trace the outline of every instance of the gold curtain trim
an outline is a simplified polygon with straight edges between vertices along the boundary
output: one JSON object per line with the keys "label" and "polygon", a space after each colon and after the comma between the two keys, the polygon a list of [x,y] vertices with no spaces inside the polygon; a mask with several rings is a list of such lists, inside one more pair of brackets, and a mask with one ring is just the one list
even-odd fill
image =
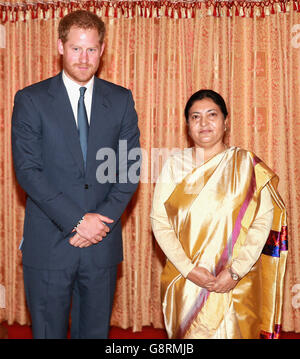
{"label": "gold curtain trim", "polygon": [[213,16],[217,17],[222,16],[236,16],[253,18],[258,17],[264,18],[266,16],[281,12],[285,13],[292,10],[300,12],[300,0],[281,0],[259,1],[250,0],[248,1],[229,1],[207,0],[197,1],[193,0],[173,1],[175,0],[163,1],[156,0],[146,1],[105,1],[93,0],[83,1],[30,1],[20,2],[16,1],[4,2],[0,2],[0,23],[25,21],[30,18],[35,19],[41,19],[58,18],[62,17],[68,13],[80,9],[84,9],[92,11],[101,16],[118,18],[123,17],[131,18],[135,16],[140,16],[148,18],[156,17],[185,18],[192,18],[204,16]]}

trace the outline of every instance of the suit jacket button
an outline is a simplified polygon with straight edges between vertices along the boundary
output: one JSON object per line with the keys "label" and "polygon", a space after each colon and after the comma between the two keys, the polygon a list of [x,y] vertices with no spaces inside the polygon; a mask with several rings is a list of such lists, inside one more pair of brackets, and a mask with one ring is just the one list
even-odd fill
{"label": "suit jacket button", "polygon": [[89,185],[87,184],[85,184],[84,188],[87,189],[89,188]]}

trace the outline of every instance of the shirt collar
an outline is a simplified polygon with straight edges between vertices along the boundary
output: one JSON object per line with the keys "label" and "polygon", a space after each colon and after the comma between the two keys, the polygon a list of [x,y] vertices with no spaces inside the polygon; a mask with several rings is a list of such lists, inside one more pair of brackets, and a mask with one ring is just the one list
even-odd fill
{"label": "shirt collar", "polygon": [[85,86],[80,85],[68,77],[64,71],[63,69],[62,74],[62,78],[65,85],[68,91],[69,93],[69,91],[74,94],[74,95],[79,96],[79,88],[82,87],[86,87],[87,89],[85,93],[86,94],[92,96],[94,81],[94,75],[89,81],[89,82],[84,85]]}

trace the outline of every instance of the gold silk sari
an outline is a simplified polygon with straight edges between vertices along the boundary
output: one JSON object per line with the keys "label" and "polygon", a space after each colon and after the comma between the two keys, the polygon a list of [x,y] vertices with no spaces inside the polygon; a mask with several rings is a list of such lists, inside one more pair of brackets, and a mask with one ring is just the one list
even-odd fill
{"label": "gold silk sari", "polygon": [[208,292],[182,276],[169,260],[166,265],[161,276],[163,310],[166,328],[170,338],[212,338],[216,337],[231,338],[280,338],[283,285],[287,254],[287,233],[286,212],[282,199],[276,190],[278,178],[263,162],[252,153],[233,146],[191,171],[176,187],[165,203],[165,207],[169,220],[187,255],[193,263],[202,262],[209,263],[209,270],[216,276],[222,270],[230,265],[247,239],[247,232],[255,218],[260,205],[260,192],[266,185],[271,195],[274,208],[273,224],[266,244],[258,260],[249,272],[241,279],[233,290],[227,293]]}

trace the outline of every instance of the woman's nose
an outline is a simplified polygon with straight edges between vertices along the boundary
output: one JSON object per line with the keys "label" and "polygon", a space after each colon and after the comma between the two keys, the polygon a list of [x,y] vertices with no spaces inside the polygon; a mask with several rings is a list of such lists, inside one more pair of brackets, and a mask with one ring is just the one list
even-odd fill
{"label": "woman's nose", "polygon": [[203,127],[207,125],[208,121],[207,117],[206,115],[202,115],[201,117],[200,115],[200,119],[199,121],[201,126]]}

